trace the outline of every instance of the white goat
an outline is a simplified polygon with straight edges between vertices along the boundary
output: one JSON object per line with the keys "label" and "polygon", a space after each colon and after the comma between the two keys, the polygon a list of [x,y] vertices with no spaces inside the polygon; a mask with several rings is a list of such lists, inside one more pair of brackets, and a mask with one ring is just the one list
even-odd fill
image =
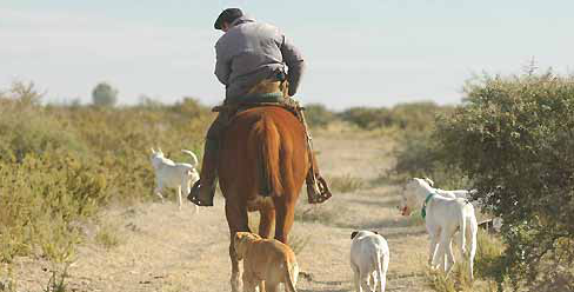
{"label": "white goat", "polygon": [[[408,182],[402,195],[402,200],[400,208],[404,216],[410,215],[413,209],[421,208],[421,214],[425,220],[426,228],[430,237],[429,265],[435,269],[438,265],[436,259],[443,259],[446,255],[446,261],[442,260],[440,264],[444,264],[444,270],[448,276],[451,269],[455,262],[452,247],[453,236],[460,227],[461,241],[461,248],[462,254],[468,256],[470,275],[470,279],[473,279],[473,263],[476,250],[478,227],[473,205],[466,199],[460,198],[455,198],[453,194],[446,194],[438,191],[428,184],[430,183],[423,179],[415,178]],[[468,254],[466,248],[466,240],[469,240],[470,248]]]}
{"label": "white goat", "polygon": [[[469,200],[473,205],[475,209],[481,210],[484,205],[482,198],[476,199],[472,199],[472,194],[478,192],[475,190],[445,190],[437,188],[434,188],[435,192],[440,195],[447,197],[454,198],[461,198]],[[494,217],[492,220],[492,227],[496,232],[500,232],[502,225],[502,218],[498,217]],[[434,187],[434,182],[429,178],[425,177],[424,180],[432,187]]]}
{"label": "white goat", "polygon": [[[181,210],[183,202],[182,201],[182,190],[187,195],[190,191],[192,184],[199,180],[199,174],[195,167],[199,164],[196,156],[192,151],[186,150],[181,150],[192,157],[192,164],[184,163],[177,163],[165,157],[160,148],[157,152],[152,148],[151,162],[155,170],[156,186],[153,193],[157,194],[163,201],[164,197],[161,193],[165,187],[170,188],[176,188],[179,200],[179,209]],[[195,211],[198,212],[198,207],[195,205]]]}

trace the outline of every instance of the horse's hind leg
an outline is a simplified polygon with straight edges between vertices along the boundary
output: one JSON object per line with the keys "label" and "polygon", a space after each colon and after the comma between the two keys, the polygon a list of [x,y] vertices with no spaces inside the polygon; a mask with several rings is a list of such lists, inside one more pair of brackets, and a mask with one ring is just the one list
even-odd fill
{"label": "horse's hind leg", "polygon": [[237,259],[234,248],[233,239],[236,232],[250,232],[248,225],[248,221],[247,210],[245,206],[230,201],[226,201],[226,213],[227,221],[229,226],[230,234],[230,240],[229,253],[232,265],[232,273],[230,281],[232,288],[232,292],[241,292],[241,273],[238,259]]}
{"label": "horse's hind leg", "polygon": [[271,232],[272,227],[273,229],[273,225],[275,222],[275,211],[272,207],[268,207],[266,208],[262,208],[260,211],[260,216],[259,235],[264,238],[270,238]]}
{"label": "horse's hind leg", "polygon": [[294,212],[296,200],[291,199],[297,197],[286,194],[275,199],[276,218],[275,233],[275,238],[283,243],[287,244],[288,239],[288,235],[292,227],[294,219]]}

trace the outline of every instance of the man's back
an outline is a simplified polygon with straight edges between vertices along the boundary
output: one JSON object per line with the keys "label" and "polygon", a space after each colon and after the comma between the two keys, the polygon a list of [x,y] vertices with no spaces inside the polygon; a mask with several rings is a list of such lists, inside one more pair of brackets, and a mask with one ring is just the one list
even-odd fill
{"label": "man's back", "polygon": [[216,45],[217,62],[215,73],[220,81],[227,86],[226,97],[236,97],[244,95],[255,85],[264,79],[270,78],[278,70],[283,70],[286,63],[292,73],[296,75],[298,84],[302,67],[302,58],[299,52],[288,42],[278,28],[268,24],[257,22],[247,17],[243,17],[235,21],[233,26],[220,38]]}

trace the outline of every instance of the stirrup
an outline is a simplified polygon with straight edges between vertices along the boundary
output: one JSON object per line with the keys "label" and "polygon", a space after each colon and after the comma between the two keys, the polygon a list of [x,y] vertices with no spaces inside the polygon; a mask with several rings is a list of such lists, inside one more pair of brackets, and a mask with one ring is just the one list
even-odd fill
{"label": "stirrup", "polygon": [[309,204],[318,204],[322,203],[326,201],[332,197],[332,195],[324,178],[319,176],[313,183],[307,185],[308,199]]}
{"label": "stirrup", "polygon": [[199,179],[197,182],[195,182],[190,192],[187,197],[188,200],[194,204],[198,206],[204,207],[208,207],[213,206],[213,200],[214,196],[211,196],[211,198],[206,200],[207,199],[201,199],[199,198],[201,194],[201,187]]}

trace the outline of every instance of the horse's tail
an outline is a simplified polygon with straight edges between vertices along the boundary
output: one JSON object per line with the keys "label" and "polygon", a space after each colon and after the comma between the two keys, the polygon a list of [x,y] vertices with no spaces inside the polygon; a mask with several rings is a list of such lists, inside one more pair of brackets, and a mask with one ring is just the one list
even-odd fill
{"label": "horse's tail", "polygon": [[271,118],[264,116],[255,126],[256,139],[257,147],[259,148],[257,165],[259,178],[259,191],[261,196],[280,196],[283,192],[283,187],[281,182],[280,163],[280,137],[279,132],[275,124]]}

